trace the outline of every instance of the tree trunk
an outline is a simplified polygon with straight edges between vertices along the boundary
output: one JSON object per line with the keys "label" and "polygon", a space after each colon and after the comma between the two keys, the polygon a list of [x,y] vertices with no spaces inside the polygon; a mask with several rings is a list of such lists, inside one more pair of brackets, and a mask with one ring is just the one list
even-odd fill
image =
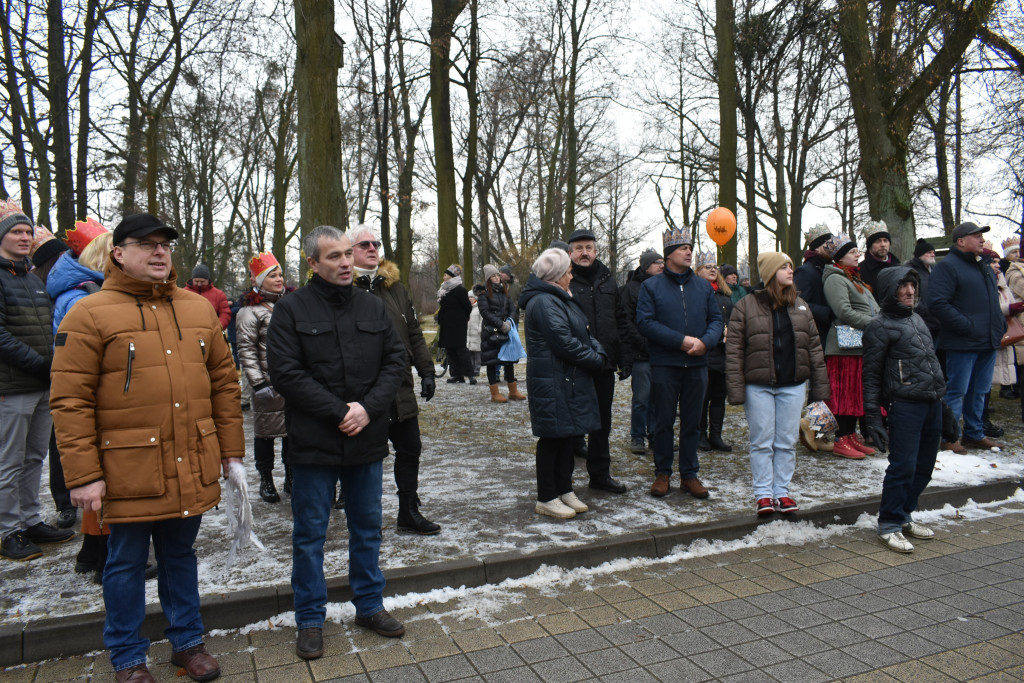
{"label": "tree trunk", "polygon": [[57,232],[64,234],[75,225],[75,206],[69,112],[68,76],[64,52],[62,4],[60,0],[47,0],[47,63],[48,75],[47,92],[50,108],[50,120],[52,132],[53,167],[56,196]]}
{"label": "tree trunk", "polygon": [[[313,227],[325,224],[348,230],[348,217],[342,177],[341,135],[337,83],[337,74],[341,61],[340,48],[334,39],[334,4],[323,0],[294,0],[297,49],[295,76],[296,83],[298,124],[297,148],[300,201],[300,236],[304,237]],[[307,267],[303,259],[300,263],[300,272],[304,277]]]}
{"label": "tree trunk", "polygon": [[478,130],[478,115],[479,103],[477,75],[477,66],[479,58],[478,19],[478,0],[470,0],[470,32],[469,61],[466,80],[466,85],[468,104],[468,135],[466,143],[466,166],[463,178],[462,202],[463,266],[467,273],[473,273],[473,242],[472,238],[473,218],[473,194],[474,182],[477,170]]}
{"label": "tree trunk", "polygon": [[[737,150],[736,91],[737,87],[734,39],[735,12],[732,0],[716,0],[716,14],[717,64],[720,128],[719,143],[719,206],[730,209],[735,216],[737,208],[736,181],[737,177]],[[733,239],[719,249],[719,262],[735,263],[737,256],[737,241]],[[748,224],[748,230],[756,230],[756,224]]]}
{"label": "tree trunk", "polygon": [[90,116],[91,78],[93,67],[93,50],[94,38],[99,18],[98,0],[86,0],[86,13],[80,58],[81,64],[79,82],[79,116],[77,137],[75,190],[76,194],[75,206],[77,218],[85,220],[88,213],[88,143],[91,124]]}
{"label": "tree trunk", "polygon": [[430,92],[437,194],[438,267],[440,273],[450,264],[458,262],[458,225],[455,172],[451,119],[449,74],[450,66],[449,53],[454,23],[469,0],[432,0],[431,26],[429,32],[431,41],[430,58]]}

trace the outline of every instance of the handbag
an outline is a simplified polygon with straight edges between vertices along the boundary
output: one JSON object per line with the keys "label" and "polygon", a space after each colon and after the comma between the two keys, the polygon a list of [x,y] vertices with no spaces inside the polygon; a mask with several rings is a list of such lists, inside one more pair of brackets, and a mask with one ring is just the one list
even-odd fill
{"label": "handbag", "polygon": [[503,344],[509,340],[509,335],[505,333],[501,332],[500,328],[492,327],[489,332],[487,340],[490,345],[499,345]]}
{"label": "handbag", "polygon": [[526,353],[519,336],[516,322],[510,317],[505,320],[510,323],[510,331],[507,340],[500,348],[498,354],[498,359],[503,362],[517,362],[521,359],[526,357]]}
{"label": "handbag", "polygon": [[860,349],[863,345],[863,331],[848,325],[836,325],[837,337],[839,348],[844,349]]}
{"label": "handbag", "polygon": [[1016,316],[1006,316],[1007,329],[1001,340],[1001,347],[1010,346],[1024,340],[1024,327],[1017,318]]}

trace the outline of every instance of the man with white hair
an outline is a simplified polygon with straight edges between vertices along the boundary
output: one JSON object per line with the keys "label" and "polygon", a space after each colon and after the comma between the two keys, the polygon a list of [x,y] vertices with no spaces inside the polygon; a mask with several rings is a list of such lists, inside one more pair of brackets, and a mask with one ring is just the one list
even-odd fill
{"label": "man with white hair", "polygon": [[422,448],[412,367],[416,365],[421,385],[420,397],[429,402],[435,391],[435,374],[434,365],[409,294],[400,279],[400,272],[396,264],[380,257],[381,243],[370,228],[362,226],[351,232],[355,285],[373,294],[384,302],[396,331],[406,350],[406,359],[402,382],[393,404],[388,436],[395,451],[394,475],[399,497],[398,530],[428,535],[439,534],[441,527],[419,513],[418,476]]}

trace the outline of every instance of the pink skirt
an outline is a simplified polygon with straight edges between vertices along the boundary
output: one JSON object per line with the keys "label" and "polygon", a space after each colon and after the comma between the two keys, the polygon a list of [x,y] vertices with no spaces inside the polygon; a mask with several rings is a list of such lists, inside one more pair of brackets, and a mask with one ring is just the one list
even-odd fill
{"label": "pink skirt", "polygon": [[826,404],[835,416],[863,416],[863,379],[862,375],[863,361],[862,356],[847,356],[833,355],[826,357],[826,365],[828,373],[831,391],[831,397]]}

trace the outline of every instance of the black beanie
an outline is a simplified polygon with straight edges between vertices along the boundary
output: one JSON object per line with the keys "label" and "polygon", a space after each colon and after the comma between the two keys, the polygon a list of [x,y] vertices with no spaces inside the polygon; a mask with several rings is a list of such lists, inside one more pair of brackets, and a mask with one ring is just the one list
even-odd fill
{"label": "black beanie", "polygon": [[934,251],[935,247],[923,238],[919,238],[916,243],[913,254],[915,259],[930,251]]}
{"label": "black beanie", "polygon": [[32,255],[31,259],[34,266],[38,268],[70,248],[60,239],[50,239],[40,245]]}

